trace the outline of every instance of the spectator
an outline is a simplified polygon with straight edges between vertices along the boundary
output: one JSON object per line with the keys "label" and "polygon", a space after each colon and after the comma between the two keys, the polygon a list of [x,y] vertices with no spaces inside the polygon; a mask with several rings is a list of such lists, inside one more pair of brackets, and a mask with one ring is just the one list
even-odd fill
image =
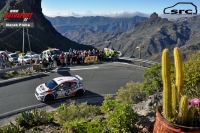
{"label": "spectator", "polygon": [[43,67],[46,68],[48,67],[48,62],[45,57],[42,61]]}
{"label": "spectator", "polygon": [[3,56],[3,61],[5,65],[6,68],[7,60],[8,58],[6,53],[4,53]]}
{"label": "spectator", "polygon": [[67,66],[68,62],[68,53],[66,53],[65,56],[65,66]]}
{"label": "spectator", "polygon": [[0,55],[0,68],[2,68],[3,62],[3,58],[1,54]]}
{"label": "spectator", "polygon": [[72,48],[69,49],[69,54],[72,54],[73,50],[72,52]]}
{"label": "spectator", "polygon": [[49,53],[48,58],[48,63],[52,68],[53,61],[51,55]]}
{"label": "spectator", "polygon": [[65,55],[63,51],[62,52],[59,57],[60,58],[60,62],[63,67],[64,65]]}
{"label": "spectator", "polygon": [[8,61],[9,53],[5,48],[6,57],[7,56],[6,60]]}

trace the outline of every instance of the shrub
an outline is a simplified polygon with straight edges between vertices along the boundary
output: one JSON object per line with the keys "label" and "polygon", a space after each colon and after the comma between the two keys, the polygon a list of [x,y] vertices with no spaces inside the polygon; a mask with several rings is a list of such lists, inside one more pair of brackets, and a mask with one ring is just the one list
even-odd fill
{"label": "shrub", "polygon": [[116,99],[127,104],[137,103],[141,101],[145,98],[145,94],[142,92],[141,91],[141,83],[137,82],[128,82],[125,87],[126,88],[122,87],[120,88],[116,94],[117,94]]}
{"label": "shrub", "polygon": [[105,120],[106,126],[105,124],[106,128],[107,129],[112,132],[128,132],[132,133],[135,124],[139,119],[138,115],[133,110],[131,105],[122,103],[116,100],[104,100],[103,105],[102,104],[101,109],[105,114],[106,119]]}
{"label": "shrub", "polygon": [[68,105],[70,106],[67,106],[63,104],[62,103],[60,107],[59,107],[57,116],[58,116],[59,123],[62,124],[67,121],[70,120],[72,120],[76,118],[86,118],[93,117],[100,113],[100,108],[98,106],[92,105],[88,105],[87,102],[79,104],[75,103],[75,101],[73,101]]}
{"label": "shrub", "polygon": [[114,100],[116,98],[112,95],[108,94],[104,96],[104,100]]}
{"label": "shrub", "polygon": [[9,123],[11,124],[2,128],[0,128],[0,133],[19,133],[24,132],[24,128],[23,128],[18,125],[16,125],[11,122]]}
{"label": "shrub", "polygon": [[51,122],[51,119],[54,119],[50,117],[52,116],[48,116],[47,112],[45,110],[41,110],[35,109],[31,111],[27,111],[23,112],[18,116],[17,116],[15,120],[18,125],[26,127],[32,127],[34,126],[43,124],[49,122],[49,119]]}
{"label": "shrub", "polygon": [[199,68],[200,64],[200,54],[198,53],[196,54],[189,55],[186,62],[184,62],[183,67],[183,80],[184,90],[183,88],[184,92],[182,92],[191,98],[192,97],[200,97],[200,89],[199,91],[200,85],[200,66]]}
{"label": "shrub", "polygon": [[[143,74],[144,80],[141,85],[141,91],[144,91],[145,92],[147,96],[154,94],[157,92],[162,91],[163,83],[162,85],[161,69],[161,63],[157,64],[153,64],[150,68],[145,70]],[[174,70],[174,66],[172,63],[171,67],[170,72],[171,70],[171,77],[173,83],[175,79]]]}
{"label": "shrub", "polygon": [[72,119],[74,120],[69,120],[65,122],[63,126],[66,130],[66,132],[71,133],[100,133],[98,132],[105,133],[119,133],[126,132],[133,133],[134,131],[134,126],[135,124],[138,120],[138,116],[134,111],[131,106],[132,105],[125,104],[113,99],[112,98],[110,94],[105,101],[104,99],[103,105],[101,107],[101,111],[103,112],[104,116],[100,116],[95,118],[88,119],[83,117]]}
{"label": "shrub", "polygon": [[158,91],[162,90],[162,85],[161,70],[161,63],[157,64],[153,64],[150,68],[145,70],[143,74],[144,80],[141,85],[141,90],[145,92],[147,96],[153,94]]}

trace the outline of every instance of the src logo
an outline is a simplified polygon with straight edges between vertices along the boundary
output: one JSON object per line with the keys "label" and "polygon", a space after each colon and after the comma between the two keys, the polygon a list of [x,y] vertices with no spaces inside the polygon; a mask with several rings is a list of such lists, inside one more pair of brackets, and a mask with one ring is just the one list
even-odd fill
{"label": "src logo", "polygon": [[[168,7],[163,10],[164,14],[180,15],[196,15],[197,13],[197,6],[190,2],[179,2],[175,4],[175,5]],[[181,9],[181,7],[179,8],[176,7],[180,6],[185,6],[186,4],[189,8],[190,5],[190,8],[188,9]]]}
{"label": "src logo", "polygon": [[10,10],[10,12],[7,12],[4,16],[4,18],[10,19],[11,18],[16,18],[14,19],[22,18],[24,22],[25,22],[32,17],[33,13],[31,12],[19,12],[19,10]]}

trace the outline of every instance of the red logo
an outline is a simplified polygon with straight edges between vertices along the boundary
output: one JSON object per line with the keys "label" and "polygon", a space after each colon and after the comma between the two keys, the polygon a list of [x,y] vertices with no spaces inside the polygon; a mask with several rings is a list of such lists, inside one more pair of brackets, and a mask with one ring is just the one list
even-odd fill
{"label": "red logo", "polygon": [[7,12],[4,16],[4,18],[10,19],[11,18],[19,19],[21,18],[25,19],[23,20],[26,21],[30,18],[32,17],[33,13],[31,12],[19,12],[19,10],[10,10],[10,12]]}

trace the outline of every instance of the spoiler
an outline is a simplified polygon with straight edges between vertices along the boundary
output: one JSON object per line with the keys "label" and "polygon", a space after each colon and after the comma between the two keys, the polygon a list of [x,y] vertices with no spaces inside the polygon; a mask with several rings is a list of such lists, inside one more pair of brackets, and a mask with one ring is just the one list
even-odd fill
{"label": "spoiler", "polygon": [[75,77],[79,80],[82,81],[84,79],[78,75],[73,76]]}

